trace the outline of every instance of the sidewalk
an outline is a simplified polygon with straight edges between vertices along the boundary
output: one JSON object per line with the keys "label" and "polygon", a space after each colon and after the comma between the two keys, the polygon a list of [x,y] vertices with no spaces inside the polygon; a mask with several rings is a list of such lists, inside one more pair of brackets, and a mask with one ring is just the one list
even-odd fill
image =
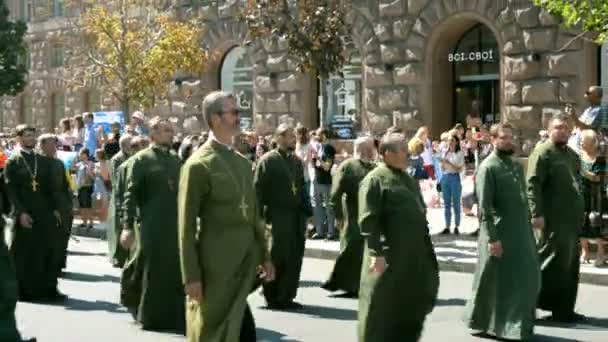
{"label": "sidewalk", "polygon": [[[477,240],[467,235],[477,229],[477,218],[463,217],[460,229],[461,235],[457,237],[450,235],[446,236],[436,235],[444,229],[443,214],[443,209],[433,208],[428,210],[428,217],[434,246],[441,270],[470,273],[474,272],[477,260]],[[339,254],[341,244],[337,241],[307,240],[305,256],[307,257],[334,260]],[[584,263],[581,267],[581,282],[584,283],[608,286],[608,267],[602,268],[597,268]],[[76,240],[81,236],[105,239],[105,225],[98,225],[89,230],[77,227],[77,222],[75,222],[73,230]]]}

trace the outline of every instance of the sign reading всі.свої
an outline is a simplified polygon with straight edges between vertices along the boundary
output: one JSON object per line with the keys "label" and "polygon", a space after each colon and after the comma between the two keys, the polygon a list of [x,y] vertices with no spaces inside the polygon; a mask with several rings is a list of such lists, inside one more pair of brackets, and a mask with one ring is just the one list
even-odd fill
{"label": "sign reading \u0432\u0441\u0456.\u0441\u0432\u043e\u0457", "polygon": [[480,61],[487,62],[495,62],[495,51],[491,49],[484,51],[461,52],[451,53],[448,56],[448,60],[451,62],[476,62]]}

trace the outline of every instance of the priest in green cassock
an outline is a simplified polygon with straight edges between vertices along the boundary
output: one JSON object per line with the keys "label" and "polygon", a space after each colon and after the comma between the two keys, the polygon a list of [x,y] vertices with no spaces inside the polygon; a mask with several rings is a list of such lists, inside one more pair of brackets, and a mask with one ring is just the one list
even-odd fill
{"label": "priest in green cassock", "polygon": [[6,190],[13,207],[12,216],[15,222],[11,247],[11,251],[14,257],[19,288],[19,297],[21,301],[63,300],[67,297],[57,290],[57,281],[58,275],[56,263],[58,259],[56,242],[60,233],[59,221],[60,217],[55,199],[60,196],[53,177],[51,160],[34,151],[36,140],[36,132],[34,128],[26,125],[21,125],[16,128],[19,146],[7,162],[5,170]]}
{"label": "priest in green cassock", "polygon": [[275,135],[277,148],[264,155],[257,163],[254,179],[254,183],[259,207],[266,221],[271,227],[272,242],[271,251],[271,258],[276,270],[274,281],[264,284],[264,293],[268,308],[280,310],[289,309],[301,309],[302,305],[294,301],[299,286],[300,274],[304,255],[306,220],[302,192],[304,188],[304,180],[303,165],[300,159],[293,153],[295,148],[295,135],[293,129],[285,124],[280,124],[276,130]]}
{"label": "priest in green cassock", "polygon": [[55,263],[57,268],[58,276],[66,266],[67,262],[67,251],[73,220],[73,202],[72,204],[73,195],[67,177],[66,171],[63,162],[56,157],[57,149],[57,137],[52,134],[43,134],[38,138],[39,146],[42,155],[48,158],[51,164],[52,178],[54,185],[59,191],[54,193],[59,196],[54,197],[54,201],[59,213],[60,219],[59,225],[60,229],[57,230],[56,239],[56,245],[57,251],[53,254],[58,258]]}
{"label": "priest in green cassock", "polygon": [[131,154],[131,146],[132,136],[128,135],[123,135],[119,141],[120,151],[110,159],[110,172],[112,189],[109,206],[108,228],[106,232],[109,250],[108,256],[114,267],[122,267],[127,259],[127,252],[120,245],[119,240],[121,229],[120,214],[119,210],[121,206],[124,186],[119,190],[119,167],[128,159]]}
{"label": "priest in green cassock", "polygon": [[466,321],[471,329],[492,335],[499,339],[518,340],[527,340],[532,337],[535,317],[536,301],[540,287],[540,273],[535,240],[530,219],[523,166],[511,156],[514,150],[512,128],[507,124],[497,124],[492,127],[490,133],[494,150],[483,162],[478,169],[476,179],[476,189],[479,202],[480,231],[478,241],[479,258],[473,284],[473,292],[466,309]]}
{"label": "priest in green cassock", "polygon": [[374,168],[375,150],[373,139],[369,137],[360,137],[354,141],[354,157],[342,162],[333,177],[330,198],[330,202],[336,217],[342,224],[339,228],[341,232],[341,252],[337,259],[329,280],[321,286],[327,290],[333,292],[340,290],[346,292],[341,296],[354,298],[358,296],[360,283],[361,267],[363,256],[364,243],[358,223],[358,196],[359,186],[364,177]]}
{"label": "priest in green cassock", "polygon": [[10,203],[7,200],[6,191],[4,181],[0,185],[0,215],[0,230],[2,239],[0,241],[0,341],[13,342],[36,342],[36,338],[23,339],[18,330],[15,317],[15,313],[18,297],[18,288],[14,265],[4,238],[5,223],[3,215],[9,214]]}
{"label": "priest in green cassock", "polygon": [[439,283],[437,263],[429,235],[424,203],[415,182],[406,172],[408,164],[408,148],[403,134],[389,133],[382,138],[379,149],[384,161],[363,179],[359,192],[359,224],[365,243],[364,257],[361,273],[361,282],[359,296],[359,342],[376,342],[397,341],[410,342],[419,340],[426,316],[432,311],[436,301]]}
{"label": "priest in green cassock", "polygon": [[185,332],[185,299],[181,279],[177,234],[177,190],[180,168],[179,159],[170,150],[173,139],[173,126],[167,119],[153,118],[150,123],[152,145],[133,156],[126,188],[124,195],[125,221],[126,230],[122,232],[121,240],[133,241],[134,235],[137,239],[136,252],[128,262],[135,264],[139,270],[135,272],[141,275],[141,296],[137,308],[128,308],[136,314],[136,319],[145,330]]}
{"label": "priest in green cassock", "polygon": [[192,342],[236,342],[243,339],[255,340],[255,336],[241,336],[241,330],[255,332],[255,329],[243,329],[243,318],[247,309],[247,297],[255,286],[259,269],[267,282],[274,279],[274,270],[267,248],[264,226],[259,215],[253,181],[252,165],[246,158],[236,153],[230,145],[233,137],[240,133],[240,120],[234,97],[218,90],[207,95],[203,102],[203,114],[212,132],[208,141],[188,159],[182,169],[179,190],[178,214],[179,220],[179,241],[183,280],[187,297],[187,341]]}
{"label": "priest in green cassock", "polygon": [[537,245],[542,277],[542,283],[538,303],[538,308],[552,312],[552,319],[558,322],[576,322],[586,319],[582,315],[575,313],[575,307],[578,289],[580,261],[579,233],[584,223],[584,200],[579,188],[578,177],[580,164],[579,157],[567,144],[570,134],[567,117],[559,115],[551,119],[549,126],[550,139],[535,148],[528,161],[528,197],[533,226],[540,230]]}

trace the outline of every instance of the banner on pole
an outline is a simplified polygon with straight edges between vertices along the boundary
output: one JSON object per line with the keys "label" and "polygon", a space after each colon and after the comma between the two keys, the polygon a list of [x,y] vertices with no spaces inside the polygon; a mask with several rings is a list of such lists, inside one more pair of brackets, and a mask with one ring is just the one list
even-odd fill
{"label": "banner on pole", "polygon": [[115,122],[119,123],[121,128],[121,132],[124,131],[125,121],[124,115],[122,111],[114,111],[110,112],[94,112],[94,125],[96,132],[101,126],[105,134],[109,134],[111,132],[110,125]]}

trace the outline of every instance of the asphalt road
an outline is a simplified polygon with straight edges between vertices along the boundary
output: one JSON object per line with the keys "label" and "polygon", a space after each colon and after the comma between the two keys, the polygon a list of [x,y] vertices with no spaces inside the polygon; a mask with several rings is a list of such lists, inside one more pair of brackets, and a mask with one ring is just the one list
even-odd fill
{"label": "asphalt road", "polygon": [[[68,301],[60,305],[48,305],[19,303],[17,316],[19,326],[25,335],[38,337],[40,342],[116,342],[120,341],[139,342],[152,341],[157,342],[184,341],[184,337],[144,332],[133,324],[129,314],[118,304],[119,282],[119,271],[110,267],[104,255],[106,242],[93,239],[81,238],[79,243],[72,242],[70,246],[71,253],[67,273],[60,283],[60,290],[71,297]],[[357,300],[330,297],[319,286],[329,273],[334,264],[328,260],[306,259],[298,299],[306,308],[297,313],[274,312],[263,309],[264,299],[258,294],[253,294],[249,300],[256,316],[259,341],[356,342]],[[441,285],[439,305],[427,320],[422,342],[447,342],[484,341],[484,339],[473,337],[461,321],[465,302],[469,295],[472,278],[470,274],[450,273],[441,273]],[[608,287],[582,285],[579,290],[578,311],[593,318],[589,324],[574,326],[551,326],[541,322],[536,329],[537,337],[535,341],[563,342],[567,341],[608,342]],[[540,317],[546,314],[538,311]]]}

